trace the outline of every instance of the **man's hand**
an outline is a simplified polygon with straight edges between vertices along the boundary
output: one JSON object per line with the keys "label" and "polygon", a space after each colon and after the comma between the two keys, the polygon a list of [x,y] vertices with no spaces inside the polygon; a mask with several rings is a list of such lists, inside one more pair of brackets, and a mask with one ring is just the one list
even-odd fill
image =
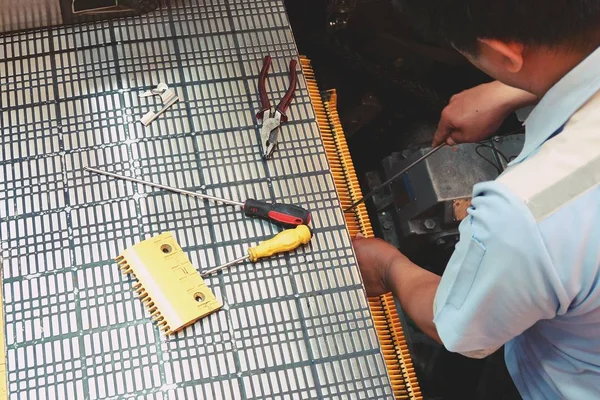
{"label": "man's hand", "polygon": [[483,84],[455,95],[450,100],[449,104],[442,112],[441,118],[433,140],[433,147],[445,142],[450,145],[478,142],[487,138],[496,132],[508,115],[520,108],[537,103],[537,97],[528,92],[508,86],[500,82],[497,81]]}
{"label": "man's hand", "polygon": [[440,277],[420,267],[413,263],[397,249],[393,246],[380,239],[374,238],[355,238],[353,244],[368,297],[383,295],[390,292],[399,300],[402,307],[409,316],[420,328],[424,332],[436,341],[441,342],[433,321],[433,304],[438,285],[440,281]]}
{"label": "man's hand", "polygon": [[403,263],[411,263],[397,248],[378,238],[365,238],[359,237],[353,240],[353,244],[367,293],[368,296],[378,296],[392,291],[390,284],[390,270],[393,265],[398,266]]}

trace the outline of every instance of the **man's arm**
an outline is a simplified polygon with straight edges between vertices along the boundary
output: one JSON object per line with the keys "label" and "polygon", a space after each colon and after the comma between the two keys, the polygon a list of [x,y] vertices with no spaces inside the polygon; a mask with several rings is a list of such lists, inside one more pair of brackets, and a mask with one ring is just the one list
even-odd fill
{"label": "man's arm", "polygon": [[460,239],[441,279],[411,262],[394,247],[379,239],[356,239],[354,245],[366,290],[371,297],[392,291],[404,310],[423,332],[444,345],[448,350],[476,358],[485,357],[540,320],[554,317],[562,304],[570,304],[547,252],[536,222],[523,202],[496,182],[487,182],[476,186],[469,214],[459,227]]}
{"label": "man's arm", "polygon": [[445,142],[451,145],[459,143],[470,143],[482,141],[494,134],[509,115],[519,109],[528,106],[536,104],[538,100],[537,96],[526,91],[508,86],[498,81],[490,82],[464,91],[452,97],[449,103],[442,112],[438,127],[434,135],[433,147]]}
{"label": "man's arm", "polygon": [[434,301],[441,277],[412,263],[404,263],[391,266],[389,276],[389,286],[394,296],[398,298],[403,309],[424,333],[441,344],[442,343],[434,323]]}
{"label": "man's arm", "polygon": [[378,238],[358,238],[354,240],[354,245],[366,289],[369,296],[376,296],[390,292],[399,300],[403,309],[424,333],[441,343],[434,322],[433,307],[435,295],[441,278],[434,274],[416,265],[403,255],[393,246]]}

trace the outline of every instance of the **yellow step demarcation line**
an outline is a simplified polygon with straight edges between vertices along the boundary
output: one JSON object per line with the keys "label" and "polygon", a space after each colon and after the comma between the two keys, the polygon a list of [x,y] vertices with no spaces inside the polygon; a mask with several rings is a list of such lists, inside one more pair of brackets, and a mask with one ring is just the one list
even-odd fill
{"label": "yellow step demarcation line", "polygon": [[[342,127],[337,111],[337,96],[335,90],[320,92],[309,58],[301,56],[300,59],[322,138],[325,148],[337,191],[344,210],[363,196],[355,171]],[[382,350],[396,399],[422,400],[422,395],[415,372],[402,327],[392,294],[388,294],[368,299]],[[350,235],[354,236],[359,233],[366,237],[374,237],[369,217],[365,205],[361,204],[355,210],[344,214]]]}

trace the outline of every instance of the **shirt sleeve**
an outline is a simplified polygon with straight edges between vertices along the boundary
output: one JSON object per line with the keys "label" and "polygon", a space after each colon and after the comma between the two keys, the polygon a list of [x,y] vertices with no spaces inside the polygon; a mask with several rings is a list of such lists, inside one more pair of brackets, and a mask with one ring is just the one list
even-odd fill
{"label": "shirt sleeve", "polygon": [[459,227],[460,239],[443,275],[434,302],[434,320],[439,336],[447,349],[474,358],[482,358],[490,354],[540,320],[554,317],[559,307],[561,294],[564,290],[545,247],[536,222],[523,202],[498,182],[485,182],[475,186],[472,201],[468,214]]}

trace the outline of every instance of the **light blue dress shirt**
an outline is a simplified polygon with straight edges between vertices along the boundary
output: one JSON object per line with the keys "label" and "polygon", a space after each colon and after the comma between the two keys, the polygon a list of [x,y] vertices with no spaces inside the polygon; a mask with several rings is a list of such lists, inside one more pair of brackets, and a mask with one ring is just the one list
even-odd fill
{"label": "light blue dress shirt", "polygon": [[523,399],[600,399],[600,52],[599,48],[564,77],[545,95],[526,121],[525,145],[521,153],[498,180],[476,184],[468,217],[460,224],[460,240],[442,278],[434,303],[434,322],[446,349],[473,357],[483,357],[505,345],[505,357],[508,369]]}

